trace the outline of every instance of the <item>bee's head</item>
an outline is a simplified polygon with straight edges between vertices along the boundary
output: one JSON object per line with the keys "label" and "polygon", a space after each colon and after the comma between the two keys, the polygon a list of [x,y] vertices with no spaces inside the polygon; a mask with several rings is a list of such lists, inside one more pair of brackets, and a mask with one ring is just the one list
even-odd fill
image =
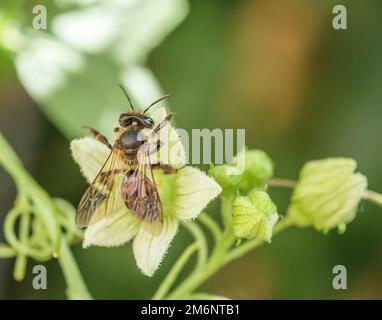
{"label": "bee's head", "polygon": [[130,113],[122,113],[119,118],[119,123],[122,128],[125,128],[129,126],[134,126],[139,128],[140,129],[147,128],[152,129],[154,126],[154,122],[152,118],[146,115],[139,113],[134,112],[134,113],[128,112]]}
{"label": "bee's head", "polygon": [[125,128],[129,126],[133,126],[139,129],[147,128],[152,129],[154,126],[154,122],[152,118],[146,115],[146,112],[153,106],[157,103],[171,96],[170,95],[166,95],[160,98],[149,105],[143,112],[136,112],[130,98],[127,93],[124,87],[121,84],[120,86],[129,102],[132,111],[127,113],[122,113],[119,119],[119,123],[122,128]]}

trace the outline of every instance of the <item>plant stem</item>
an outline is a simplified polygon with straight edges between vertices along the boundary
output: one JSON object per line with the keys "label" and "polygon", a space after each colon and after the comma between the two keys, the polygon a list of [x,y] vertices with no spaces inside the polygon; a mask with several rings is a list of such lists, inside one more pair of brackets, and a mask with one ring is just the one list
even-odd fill
{"label": "plant stem", "polygon": [[203,212],[199,215],[198,219],[199,217],[200,222],[208,228],[212,234],[214,238],[215,242],[217,242],[221,239],[222,235],[222,232],[219,226],[207,213]]}
{"label": "plant stem", "polygon": [[183,224],[193,236],[194,237],[199,248],[198,253],[198,258],[196,268],[195,266],[195,271],[199,270],[206,262],[208,255],[207,242],[203,232],[198,225],[194,222],[184,222]]}
{"label": "plant stem", "polygon": [[185,295],[184,298],[186,300],[230,300],[226,297],[217,295],[207,293],[203,293],[197,292],[199,293],[188,294],[190,295]]}
{"label": "plant stem", "polygon": [[6,244],[2,243],[0,243],[0,258],[12,258],[16,256],[17,254],[17,252],[11,247]]}
{"label": "plant stem", "polygon": [[[233,249],[232,251],[227,254],[224,260],[224,264],[226,264],[234,260],[239,258],[250,251],[264,243],[264,241],[256,240],[251,240],[244,243],[238,247]],[[286,228],[292,225],[291,221],[286,218],[278,223],[276,225],[273,230],[273,235],[275,235]]]}
{"label": "plant stem", "polygon": [[380,207],[382,207],[382,195],[374,191],[370,190],[366,190],[363,197],[364,199],[373,203]]}
{"label": "plant stem", "polygon": [[[16,281],[20,281],[24,280],[27,263],[27,255],[24,253],[19,252],[16,258],[14,269],[14,277]],[[29,230],[30,226],[30,215],[27,211],[27,213],[24,213],[21,217],[19,235],[20,240],[22,243],[26,243],[28,239]]]}
{"label": "plant stem", "polygon": [[277,178],[273,178],[275,179],[270,179],[267,181],[267,185],[274,187],[280,187],[293,188],[296,186],[297,182],[293,180]]}
{"label": "plant stem", "polygon": [[234,197],[234,195],[222,195],[221,198],[221,207],[222,219],[225,227],[227,227],[231,224],[232,216],[231,217],[232,204]]}
{"label": "plant stem", "polygon": [[[215,247],[209,259],[202,269],[185,279],[172,293],[167,296],[167,299],[181,299],[185,298],[201,285],[202,283],[223,266],[234,260],[239,258],[256,247],[264,243],[264,241],[259,241],[255,240],[246,242],[238,247],[233,249],[229,252],[227,252],[235,241],[235,239],[231,229],[225,231],[219,243]],[[292,224],[285,218],[274,227],[274,234],[280,232]]]}
{"label": "plant stem", "polygon": [[158,300],[163,298],[167,293],[170,289],[173,284],[176,280],[178,275],[185,265],[194,252],[198,249],[199,246],[197,242],[194,242],[186,248],[186,249],[179,258],[157,290],[152,299],[154,300]]}
{"label": "plant stem", "polygon": [[231,230],[227,230],[223,235],[219,243],[215,247],[210,257],[205,265],[199,270],[193,273],[187,278],[171,293],[167,297],[167,299],[180,299],[188,294],[192,292],[197,288],[207,279],[221,267],[221,263],[228,249],[230,248],[234,241],[234,237]]}
{"label": "plant stem", "polygon": [[88,300],[92,299],[92,298],[83,280],[80,272],[71,251],[67,242],[64,239],[61,243],[61,247],[60,254],[58,258],[59,263],[63,272],[66,281],[67,287],[67,295],[69,299],[74,300]]}
{"label": "plant stem", "polygon": [[[16,279],[21,279],[25,270],[26,256],[34,255],[44,257],[44,253],[34,248],[29,247],[26,242],[29,230],[29,212],[23,212],[30,209],[43,222],[46,232],[53,244],[53,254],[59,256],[59,262],[62,268],[67,285],[67,291],[69,299],[90,299],[91,297],[85,285],[76,263],[73,257],[68,244],[61,235],[60,229],[55,216],[55,206],[54,202],[51,198],[26,171],[18,157],[6,140],[0,132],[0,165],[11,175],[15,182],[18,190],[18,199],[14,208],[8,214],[5,220],[5,235],[7,239],[16,251],[19,258],[16,262],[15,271]],[[14,227],[18,214],[22,214],[20,234],[20,242],[14,233]],[[26,203],[32,203],[32,207],[28,209]],[[28,215],[28,220],[25,220],[25,215]]]}

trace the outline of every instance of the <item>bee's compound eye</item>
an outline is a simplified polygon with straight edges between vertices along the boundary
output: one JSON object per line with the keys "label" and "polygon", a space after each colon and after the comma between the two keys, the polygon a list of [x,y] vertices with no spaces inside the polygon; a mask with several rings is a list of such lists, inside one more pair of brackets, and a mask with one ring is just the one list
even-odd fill
{"label": "bee's compound eye", "polygon": [[144,119],[144,123],[149,127],[152,127],[154,124],[154,122],[152,118],[148,117]]}

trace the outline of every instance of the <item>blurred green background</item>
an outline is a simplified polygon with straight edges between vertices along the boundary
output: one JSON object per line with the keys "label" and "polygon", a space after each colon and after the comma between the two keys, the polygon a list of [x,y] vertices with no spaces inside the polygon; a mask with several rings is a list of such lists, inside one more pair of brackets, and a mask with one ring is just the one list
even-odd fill
{"label": "blurred green background", "polygon": [[[348,30],[333,30],[332,25],[332,9],[339,1],[279,0],[160,0],[156,1],[140,0],[81,0],[31,1],[7,0],[0,3],[0,128],[35,179],[52,195],[77,203],[86,184],[70,155],[68,139],[84,135],[81,125],[90,125],[109,135],[120,113],[128,106],[116,84],[124,82],[138,105],[145,105],[165,92],[173,95],[168,107],[177,114],[176,125],[189,130],[196,128],[246,128],[246,143],[252,148],[260,148],[269,153],[276,163],[276,176],[295,179],[301,166],[308,160],[330,156],[349,156],[357,160],[361,172],[368,176],[370,189],[382,192],[381,147],[382,91],[382,2],[378,0],[342,1],[348,11]],[[310,229],[290,229],[274,238],[271,245],[265,245],[241,259],[226,266],[203,285],[203,291],[239,299],[287,299],[382,298],[382,210],[370,204],[363,203],[355,220],[343,235],[332,232],[324,236]],[[144,277],[136,267],[130,245],[119,248],[92,248],[84,250],[78,245],[74,247],[74,253],[90,291],[98,299],[136,299],[149,298],[190,239],[186,231],[180,230],[162,265],[153,278]],[[28,278],[19,284],[12,277],[13,260],[0,260],[0,299],[65,299],[65,284],[56,260],[48,263],[48,290],[34,291],[31,284],[33,261],[29,261]],[[0,169],[0,225],[13,202],[16,193],[12,180]],[[332,288],[332,267],[338,264],[346,265],[348,273],[348,290],[337,291]],[[32,7],[37,4],[46,5],[48,12],[48,30],[32,30]],[[270,190],[281,213],[285,210],[290,194],[289,190]],[[217,202],[208,209],[216,217],[218,212]],[[0,242],[4,240],[0,229]]]}

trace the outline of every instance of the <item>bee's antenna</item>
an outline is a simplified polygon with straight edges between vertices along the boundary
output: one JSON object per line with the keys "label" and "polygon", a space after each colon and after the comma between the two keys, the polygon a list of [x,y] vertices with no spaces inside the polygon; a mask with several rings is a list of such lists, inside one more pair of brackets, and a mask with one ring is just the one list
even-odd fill
{"label": "bee's antenna", "polygon": [[119,86],[122,90],[127,98],[129,102],[130,106],[133,111],[135,111],[135,110],[131,101],[130,97],[129,97],[127,92],[125,88],[124,89],[123,85],[120,84]]}
{"label": "bee's antenna", "polygon": [[171,97],[171,94],[168,94],[160,98],[152,103],[145,109],[143,113],[145,113],[153,106],[159,102],[167,98]]}

